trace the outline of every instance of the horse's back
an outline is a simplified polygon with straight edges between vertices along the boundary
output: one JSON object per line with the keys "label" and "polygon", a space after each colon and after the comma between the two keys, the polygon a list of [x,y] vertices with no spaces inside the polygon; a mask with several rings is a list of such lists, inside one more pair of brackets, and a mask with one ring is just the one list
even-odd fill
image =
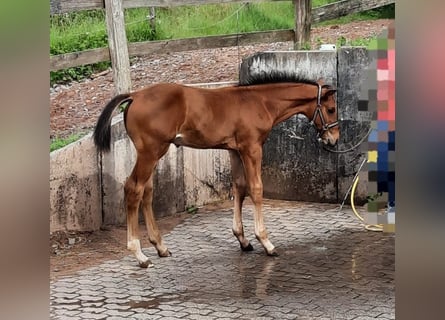
{"label": "horse's back", "polygon": [[141,145],[146,145],[148,140],[164,143],[171,143],[198,148],[224,148],[237,149],[237,136],[262,136],[264,131],[270,130],[271,122],[264,119],[261,98],[255,95],[244,88],[234,87],[228,87],[213,89],[201,88],[168,83],[161,83],[152,85],[131,94],[133,102],[129,108],[127,118],[127,130],[137,149],[137,139],[145,141]]}

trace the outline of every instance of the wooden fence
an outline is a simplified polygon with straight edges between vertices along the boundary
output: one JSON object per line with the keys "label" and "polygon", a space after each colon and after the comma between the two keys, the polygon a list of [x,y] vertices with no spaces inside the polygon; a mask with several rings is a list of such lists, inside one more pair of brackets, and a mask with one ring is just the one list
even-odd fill
{"label": "wooden fence", "polygon": [[123,10],[128,8],[149,7],[167,7],[189,5],[228,3],[255,3],[267,1],[286,1],[284,0],[151,0],[50,0],[50,15],[84,10],[99,9],[105,9],[109,47],[51,56],[50,61],[50,71],[111,60],[113,68],[113,74],[117,93],[128,92],[131,88],[129,57],[156,53],[160,54],[174,52],[260,43],[265,43],[285,41],[294,41],[294,49],[299,49],[310,40],[310,33],[311,23],[325,21],[349,14],[368,10],[395,3],[395,0],[344,0],[312,9],[310,0],[293,0],[295,11],[295,29],[243,33],[227,35],[199,37],[184,39],[128,43],[126,36]]}

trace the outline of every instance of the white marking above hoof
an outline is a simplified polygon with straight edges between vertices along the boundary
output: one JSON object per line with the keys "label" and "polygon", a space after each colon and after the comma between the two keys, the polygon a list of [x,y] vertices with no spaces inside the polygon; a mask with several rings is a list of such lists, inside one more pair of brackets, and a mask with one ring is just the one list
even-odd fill
{"label": "white marking above hoof", "polygon": [[145,261],[139,261],[139,267],[144,268],[150,268],[154,266],[152,262],[148,259]]}

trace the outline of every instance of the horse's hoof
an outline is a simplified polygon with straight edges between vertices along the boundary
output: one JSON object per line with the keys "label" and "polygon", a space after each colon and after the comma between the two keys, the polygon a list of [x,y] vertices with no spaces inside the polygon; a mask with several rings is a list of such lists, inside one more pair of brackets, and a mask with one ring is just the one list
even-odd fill
{"label": "horse's hoof", "polygon": [[159,252],[161,251],[158,252],[159,257],[168,257],[172,256],[172,254],[168,249],[163,252]]}
{"label": "horse's hoof", "polygon": [[254,250],[253,246],[249,243],[246,247],[243,247],[240,243],[241,250],[244,252],[249,252]]}
{"label": "horse's hoof", "polygon": [[139,267],[144,268],[153,267],[153,263],[148,259],[145,261],[139,261]]}
{"label": "horse's hoof", "polygon": [[272,251],[268,252],[266,251],[268,256],[276,257],[280,255],[278,253],[274,248]]}

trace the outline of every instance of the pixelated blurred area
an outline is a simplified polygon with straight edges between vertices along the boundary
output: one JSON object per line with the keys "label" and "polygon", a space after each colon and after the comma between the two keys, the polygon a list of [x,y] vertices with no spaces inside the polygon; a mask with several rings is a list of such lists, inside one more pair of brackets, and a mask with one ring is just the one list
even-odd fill
{"label": "pixelated blurred area", "polygon": [[368,47],[370,62],[366,80],[362,89],[362,97],[358,106],[359,111],[364,111],[372,114],[371,129],[367,143],[362,150],[366,152],[368,160],[368,213],[365,219],[368,224],[381,225],[384,231],[391,232],[395,231],[395,24],[391,23],[387,29],[375,40]]}

